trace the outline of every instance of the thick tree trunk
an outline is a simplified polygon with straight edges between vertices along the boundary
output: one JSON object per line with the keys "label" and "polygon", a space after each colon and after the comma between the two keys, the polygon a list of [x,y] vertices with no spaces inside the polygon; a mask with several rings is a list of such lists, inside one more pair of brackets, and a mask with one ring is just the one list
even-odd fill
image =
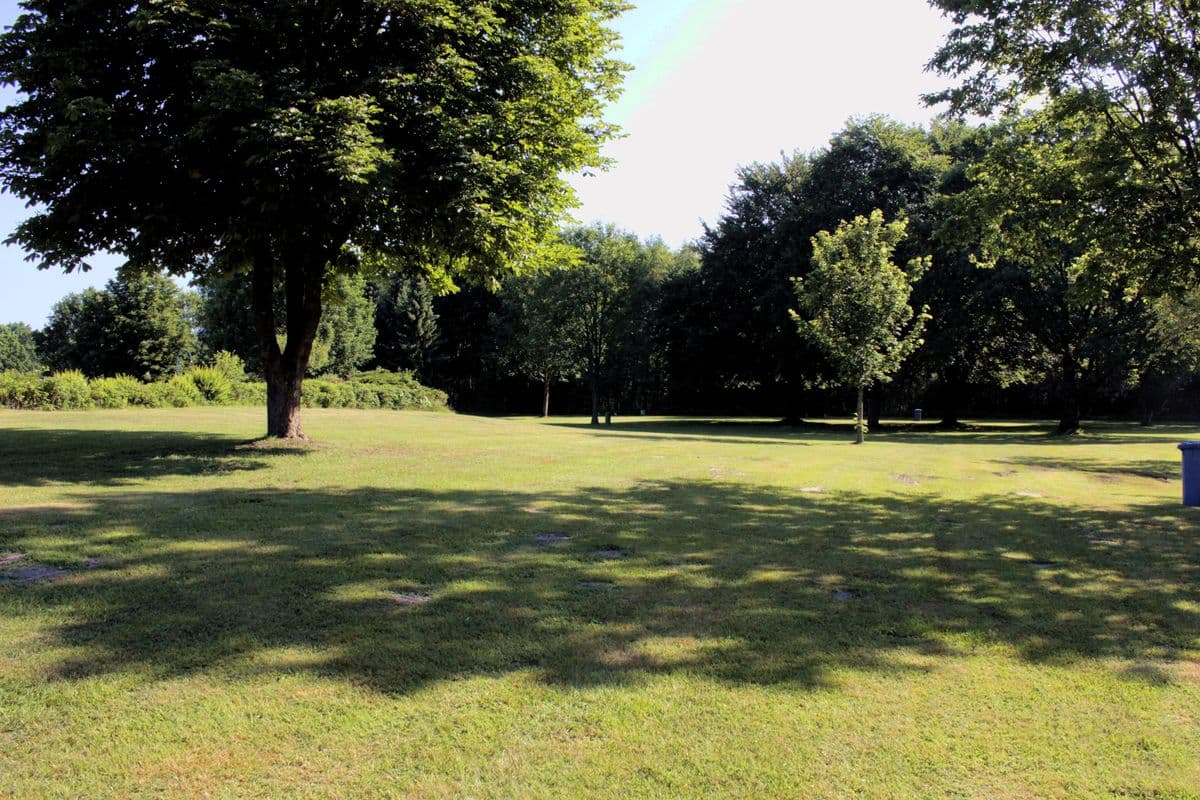
{"label": "thick tree trunk", "polygon": [[267,437],[305,440],[300,417],[302,384],[322,312],[322,293],[324,269],[327,259],[296,248],[284,267],[284,286],[287,310],[286,327],[286,347],[281,351],[277,338],[277,323],[274,311],[274,292],[277,266],[275,254],[269,244],[263,244],[253,252],[252,301],[256,331],[262,350],[264,370],[267,386]]}
{"label": "thick tree trunk", "polygon": [[1068,398],[1064,401],[1062,413],[1056,432],[1058,435],[1067,435],[1075,433],[1079,431],[1081,427],[1081,411],[1079,403],[1073,398]]}
{"label": "thick tree trunk", "polygon": [[863,429],[864,415],[864,389],[859,387],[857,393],[857,405],[855,431],[855,443],[860,444],[864,443],[864,433]]}
{"label": "thick tree trunk", "polygon": [[550,379],[548,375],[544,377],[543,392],[542,417],[547,419],[549,416],[550,398]]}
{"label": "thick tree trunk", "polygon": [[267,376],[267,396],[268,436],[277,438],[300,439],[306,438],[301,427],[301,394],[304,368],[290,373],[284,371],[281,364],[281,369],[274,374]]}
{"label": "thick tree trunk", "polygon": [[869,402],[868,421],[868,428],[871,430],[878,430],[880,426],[881,411],[884,400],[881,390],[876,386],[872,391]]}

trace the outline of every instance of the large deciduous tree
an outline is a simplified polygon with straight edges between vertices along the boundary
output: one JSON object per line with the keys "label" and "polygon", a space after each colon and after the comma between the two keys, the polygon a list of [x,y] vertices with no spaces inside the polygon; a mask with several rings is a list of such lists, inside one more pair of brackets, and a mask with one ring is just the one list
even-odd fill
{"label": "large deciduous tree", "polygon": [[1069,116],[1083,111],[1103,121],[1103,149],[1083,166],[1094,200],[1108,211],[1097,230],[1110,253],[1130,252],[1141,280],[1160,290],[1195,282],[1200,275],[1200,162],[1200,6],[1191,0],[929,0],[956,24],[930,63],[931,69],[958,79],[957,85],[927,97],[928,102],[948,102],[952,111],[983,113],[1014,108],[1033,96],[1049,99],[1051,108]]}
{"label": "large deciduous tree", "polygon": [[1019,319],[1017,327],[1039,351],[1034,373],[1046,378],[1059,408],[1059,433],[1077,432],[1088,402],[1133,387],[1152,350],[1152,309],[1134,281],[1138,263],[1133,252],[1111,249],[1101,230],[1111,211],[1093,200],[1087,164],[1106,139],[1102,124],[1088,114],[1065,116],[1059,111],[1047,110],[1010,119],[997,129],[987,152],[968,169],[970,187],[955,198],[957,227],[964,240],[974,242],[978,260],[1009,276],[1011,301]]}
{"label": "large deciduous tree", "polygon": [[[300,438],[300,388],[321,318],[324,291],[332,275],[380,258],[452,274],[493,274],[519,264],[574,200],[563,172],[604,163],[599,148],[613,133],[600,114],[618,90],[624,65],[609,57],[617,36],[606,25],[623,9],[623,0],[401,0],[220,2],[207,0],[131,4],[101,0],[24,0],[25,12],[0,40],[0,80],[16,87],[20,95],[0,116],[0,181],[36,209],[11,237],[44,267],[85,268],[92,253],[108,249],[126,256],[130,267],[204,275],[240,271],[251,275],[255,324],[268,386],[268,435]],[[276,282],[284,285],[284,309],[273,303]],[[286,347],[278,345],[277,327],[286,331]]]}
{"label": "large deciduous tree", "polygon": [[857,389],[856,444],[864,442],[863,391],[876,383],[889,381],[902,363],[919,345],[928,314],[915,315],[909,301],[913,284],[928,265],[925,259],[912,259],[907,273],[892,262],[896,246],[905,238],[906,221],[885,222],[883,212],[876,210],[868,217],[857,217],[838,226],[836,230],[819,232],[813,239],[812,271],[794,281],[800,312],[791,312],[802,334],[824,351],[840,383]]}

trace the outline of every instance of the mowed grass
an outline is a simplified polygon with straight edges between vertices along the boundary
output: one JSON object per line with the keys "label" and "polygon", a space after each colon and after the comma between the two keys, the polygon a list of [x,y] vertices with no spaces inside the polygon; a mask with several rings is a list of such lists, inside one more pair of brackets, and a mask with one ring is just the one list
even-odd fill
{"label": "mowed grass", "polygon": [[0,551],[69,570],[56,581],[0,586],[0,797],[295,797],[1200,798],[1200,510],[1181,507],[1178,440],[1200,437],[1197,429],[1094,425],[1084,437],[1055,440],[1036,425],[991,426],[970,432],[895,431],[854,448],[846,435],[757,424],[630,418],[596,430],[574,420],[491,419],[439,414],[306,410],[310,448],[260,443],[261,410],[217,409],[0,414]]}

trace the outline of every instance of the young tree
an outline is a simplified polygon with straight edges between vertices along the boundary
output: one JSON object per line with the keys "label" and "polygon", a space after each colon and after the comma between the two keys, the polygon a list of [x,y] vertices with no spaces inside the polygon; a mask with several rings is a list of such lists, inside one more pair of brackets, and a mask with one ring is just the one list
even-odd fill
{"label": "young tree", "polygon": [[877,383],[889,381],[906,357],[918,347],[928,314],[923,312],[915,317],[909,300],[913,284],[928,265],[927,259],[910,260],[908,274],[891,261],[897,245],[904,239],[907,225],[903,219],[887,224],[881,211],[876,210],[868,216],[841,223],[834,232],[820,231],[813,239],[813,268],[807,276],[793,280],[801,313],[791,312],[802,334],[824,351],[841,384],[857,388],[856,444],[864,440],[863,390]]}
{"label": "young tree", "polygon": [[[495,274],[521,266],[575,198],[562,175],[604,162],[599,149],[615,132],[599,118],[618,91],[624,65],[608,56],[618,37],[607,25],[626,5],[620,0],[474,2],[470,0],[319,2],[280,0],[234,4],[209,0],[138,3],[25,0],[25,12],[0,39],[0,79],[20,92],[0,116],[0,181],[36,209],[11,237],[45,267],[86,268],[89,256],[104,249],[125,255],[130,269],[165,269],[202,276],[234,272],[249,274],[258,343],[268,386],[268,435],[302,438],[299,410],[301,388],[332,274],[357,272],[380,257],[454,274]],[[284,309],[275,304],[276,284],[284,287]],[[286,330],[286,347],[278,344],[277,328]]]}
{"label": "young tree", "polygon": [[18,322],[0,325],[0,371],[13,370],[25,372],[39,371],[43,366],[38,356],[34,331],[27,324]]}

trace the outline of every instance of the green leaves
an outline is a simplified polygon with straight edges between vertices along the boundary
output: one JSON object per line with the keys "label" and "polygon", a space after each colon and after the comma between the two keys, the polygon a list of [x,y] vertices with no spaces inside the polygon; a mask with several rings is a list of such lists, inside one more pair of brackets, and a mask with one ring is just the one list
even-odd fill
{"label": "green leaves", "polygon": [[1200,242],[1194,232],[1200,225],[1200,65],[1195,44],[1200,33],[1200,7],[1189,0],[1090,0],[1076,3],[1057,0],[930,0],[957,24],[928,66],[959,81],[956,86],[925,98],[929,103],[948,103],[953,113],[990,113],[998,109],[1013,111],[1035,97],[1071,128],[1071,118],[1087,117],[1096,123],[1087,135],[1092,157],[1078,160],[1077,167],[1106,213],[1100,236],[1109,254],[1133,255],[1138,278],[1157,292],[1189,285],[1200,276]]}
{"label": "green leaves", "polygon": [[927,258],[910,261],[908,274],[892,262],[894,250],[906,235],[907,221],[885,222],[883,213],[877,210],[868,216],[841,223],[835,231],[822,231],[813,238],[813,268],[807,277],[793,279],[801,313],[791,312],[801,333],[825,352],[842,383],[859,389],[890,380],[903,361],[922,343],[921,336],[929,316],[924,310],[916,316],[908,303],[912,286],[929,264]]}

